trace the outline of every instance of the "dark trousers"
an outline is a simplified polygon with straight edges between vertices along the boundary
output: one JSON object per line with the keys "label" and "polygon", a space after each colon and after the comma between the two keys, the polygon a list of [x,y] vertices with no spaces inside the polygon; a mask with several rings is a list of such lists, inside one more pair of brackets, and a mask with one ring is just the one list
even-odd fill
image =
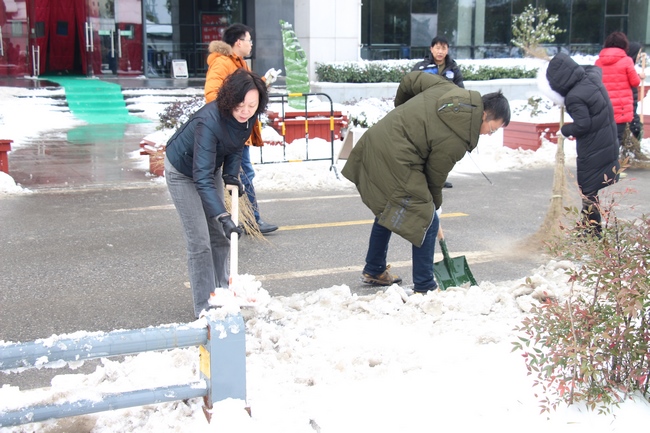
{"label": "dark trousers", "polygon": [[[412,246],[412,274],[414,286],[414,291],[421,291],[434,290],[437,286],[434,277],[434,264],[433,260],[436,240],[439,227],[439,216],[434,212],[434,218],[431,225],[428,229],[421,247]],[[368,250],[366,258],[366,263],[363,272],[373,275],[378,275],[384,272],[387,265],[386,260],[387,256],[388,246],[392,232],[379,224],[376,217],[371,230]]]}

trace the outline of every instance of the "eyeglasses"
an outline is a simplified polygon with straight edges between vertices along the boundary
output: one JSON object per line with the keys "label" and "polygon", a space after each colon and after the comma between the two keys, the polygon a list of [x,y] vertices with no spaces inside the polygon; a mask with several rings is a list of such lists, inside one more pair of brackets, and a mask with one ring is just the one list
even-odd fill
{"label": "eyeglasses", "polygon": [[244,42],[249,42],[252,46],[253,44],[253,40],[251,39],[245,39],[241,38],[238,40],[246,41]]}
{"label": "eyeglasses", "polygon": [[499,130],[498,129],[502,126],[500,126],[495,129],[493,129],[491,124],[488,121],[489,133],[487,134],[492,135]]}

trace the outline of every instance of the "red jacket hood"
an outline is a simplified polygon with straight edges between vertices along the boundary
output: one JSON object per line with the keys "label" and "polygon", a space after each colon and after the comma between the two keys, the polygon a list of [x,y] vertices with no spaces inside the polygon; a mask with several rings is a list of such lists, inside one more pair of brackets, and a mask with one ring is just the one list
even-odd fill
{"label": "red jacket hood", "polygon": [[615,47],[608,47],[610,48],[605,48],[600,51],[599,55],[599,59],[602,64],[607,66],[615,64],[623,58],[627,57],[627,53],[623,49]]}

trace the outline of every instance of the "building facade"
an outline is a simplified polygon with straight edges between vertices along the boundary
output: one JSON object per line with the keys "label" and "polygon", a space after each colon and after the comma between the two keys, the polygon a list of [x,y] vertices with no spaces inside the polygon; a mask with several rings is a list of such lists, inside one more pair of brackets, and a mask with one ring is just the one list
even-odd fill
{"label": "building facade", "polygon": [[559,16],[558,27],[565,30],[550,48],[567,50],[572,53],[597,54],[606,36],[617,29],[645,46],[650,45],[650,9],[647,0],[316,0],[0,0],[0,77],[38,77],[53,74],[166,77],[172,76],[172,59],[186,60],[189,77],[205,76],[207,47],[211,40],[220,39],[223,29],[235,22],[242,22],[254,28],[251,67],[260,74],[272,67],[283,69],[282,41],[279,20],[293,24],[295,32],[309,59],[310,78],[315,79],[315,65],[322,62],[409,58],[421,58],[427,53],[432,36],[445,35],[452,45],[452,55],[457,58],[509,57],[521,55],[510,43],[512,18],[523,11],[528,4],[545,8]]}

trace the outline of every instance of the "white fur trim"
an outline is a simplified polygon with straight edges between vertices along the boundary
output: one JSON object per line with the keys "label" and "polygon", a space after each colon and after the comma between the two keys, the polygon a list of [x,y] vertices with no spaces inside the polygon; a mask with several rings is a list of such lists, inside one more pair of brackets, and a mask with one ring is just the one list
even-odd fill
{"label": "white fur trim", "polygon": [[538,70],[537,81],[537,85],[542,94],[552,101],[555,105],[564,105],[564,97],[552,89],[546,75],[547,70],[549,63],[545,62]]}

